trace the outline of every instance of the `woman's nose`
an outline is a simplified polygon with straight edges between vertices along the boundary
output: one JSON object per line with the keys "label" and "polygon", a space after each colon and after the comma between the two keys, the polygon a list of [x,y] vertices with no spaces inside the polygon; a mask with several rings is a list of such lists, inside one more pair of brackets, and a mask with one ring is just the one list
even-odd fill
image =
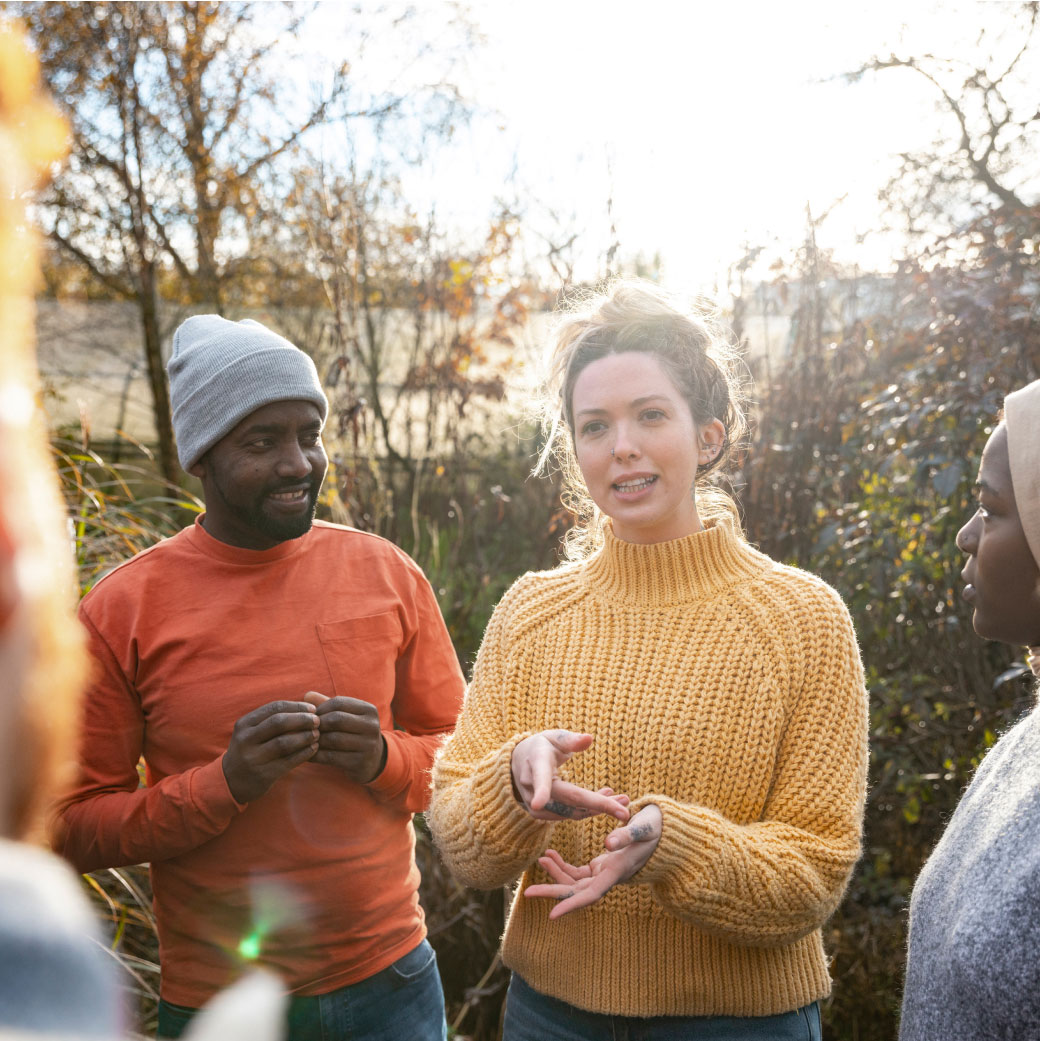
{"label": "woman's nose", "polygon": [[977,534],[976,530],[978,519],[977,512],[958,532],[955,541],[958,549],[967,555],[974,555],[977,548]]}
{"label": "woman's nose", "polygon": [[619,426],[617,432],[613,449],[611,454],[617,459],[630,459],[635,457],[639,454],[639,450],[636,441],[624,427]]}

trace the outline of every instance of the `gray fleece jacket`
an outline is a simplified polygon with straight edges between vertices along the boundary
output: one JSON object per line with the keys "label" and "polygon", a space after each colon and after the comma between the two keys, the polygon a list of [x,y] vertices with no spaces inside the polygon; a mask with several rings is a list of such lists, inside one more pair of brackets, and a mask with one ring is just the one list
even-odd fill
{"label": "gray fleece jacket", "polygon": [[1035,709],[995,744],[983,761],[915,885],[911,901],[908,961],[899,1038],[905,1041],[1040,1041],[1040,709]]}

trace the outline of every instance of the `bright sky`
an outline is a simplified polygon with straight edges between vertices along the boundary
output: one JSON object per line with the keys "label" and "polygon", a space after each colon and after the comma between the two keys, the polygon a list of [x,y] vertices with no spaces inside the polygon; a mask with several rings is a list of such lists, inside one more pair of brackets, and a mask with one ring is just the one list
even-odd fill
{"label": "bright sky", "polygon": [[[893,246],[879,239],[852,250],[855,237],[879,227],[878,192],[899,151],[927,145],[937,128],[933,96],[919,77],[898,70],[848,86],[838,76],[876,53],[929,51],[971,59],[979,27],[999,4],[934,5],[876,0],[870,4],[822,2],[747,3],[635,0],[474,0],[468,5],[487,42],[470,54],[460,82],[489,114],[479,115],[409,178],[409,192],[419,205],[435,205],[441,219],[475,231],[483,227],[497,193],[516,198],[537,225],[551,211],[582,236],[587,252],[583,275],[595,275],[610,241],[606,199],[610,198],[623,256],[662,254],[665,282],[677,289],[724,290],[727,270],[749,246],[765,246],[773,257],[804,239],[806,203],[817,216],[844,196],[823,227],[818,244],[864,267],[886,267]],[[443,0],[419,4],[436,27],[438,13],[450,9]]]}

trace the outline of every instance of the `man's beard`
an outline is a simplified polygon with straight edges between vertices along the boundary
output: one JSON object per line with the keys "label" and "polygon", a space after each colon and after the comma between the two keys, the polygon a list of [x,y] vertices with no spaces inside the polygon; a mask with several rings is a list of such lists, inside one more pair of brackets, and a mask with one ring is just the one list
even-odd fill
{"label": "man's beard", "polygon": [[[227,507],[237,515],[240,520],[254,530],[275,541],[282,542],[298,538],[307,533],[312,526],[322,477],[308,482],[309,488],[308,492],[309,508],[297,516],[285,517],[272,516],[265,511],[264,504],[268,494],[282,490],[277,488],[269,489],[255,502],[248,507],[229,500],[220,482],[215,482],[217,490]],[[297,486],[299,482],[294,482],[293,487]]]}

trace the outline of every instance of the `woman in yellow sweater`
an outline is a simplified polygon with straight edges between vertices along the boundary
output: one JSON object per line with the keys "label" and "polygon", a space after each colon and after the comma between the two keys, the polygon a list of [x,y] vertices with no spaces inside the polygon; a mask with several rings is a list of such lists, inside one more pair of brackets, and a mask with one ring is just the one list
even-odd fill
{"label": "woman in yellow sweater", "polygon": [[836,908],[858,855],[866,777],[867,708],[861,664],[850,619],[838,595],[816,577],[773,561],[743,541],[731,502],[705,482],[744,431],[742,408],[726,346],[703,316],[682,312],[653,286],[623,282],[561,322],[552,349],[551,399],[556,403],[546,451],[561,458],[582,512],[570,562],[551,571],[524,575],[507,591],[488,624],[458,727],[435,761],[430,826],[444,858],[461,882],[488,889],[520,879],[503,939],[503,961],[513,972],[505,1014],[505,1041],[706,1038],[819,1038],[819,1000],[831,989],[820,926]]}

